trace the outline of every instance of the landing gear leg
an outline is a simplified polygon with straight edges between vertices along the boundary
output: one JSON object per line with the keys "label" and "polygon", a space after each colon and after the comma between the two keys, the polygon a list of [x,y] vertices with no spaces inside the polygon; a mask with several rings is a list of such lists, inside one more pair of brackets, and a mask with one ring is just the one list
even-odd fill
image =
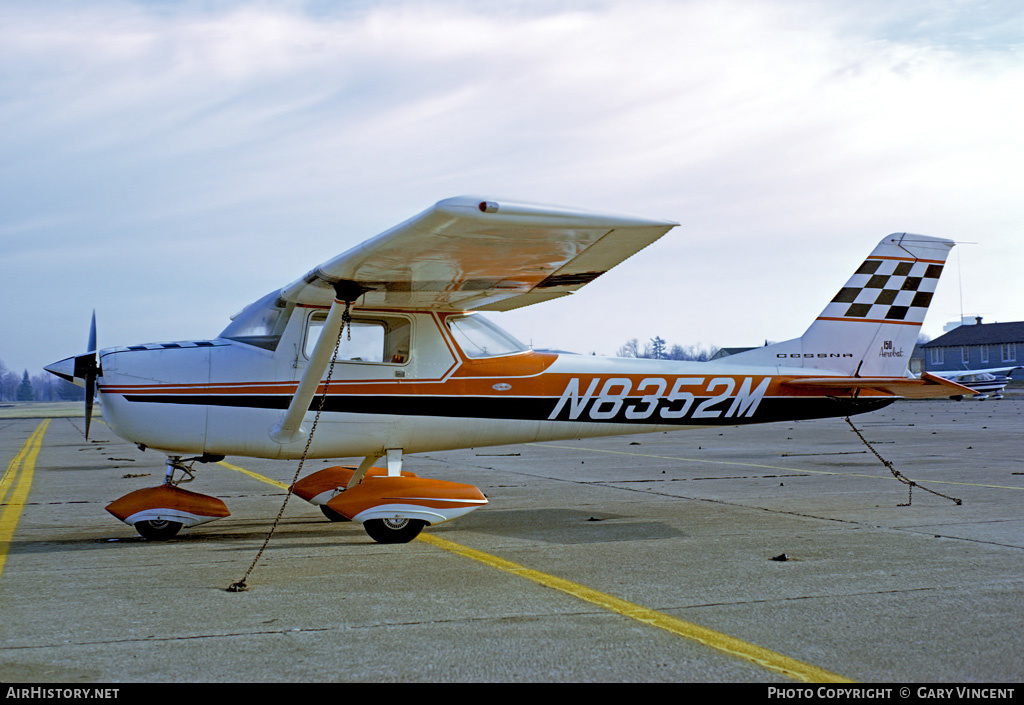
{"label": "landing gear leg", "polygon": [[[165,479],[165,484],[175,486],[179,484],[190,482],[194,480],[195,476],[192,470],[192,467],[196,459],[191,457],[188,465],[183,463],[181,456],[168,456],[167,461]],[[180,470],[183,474],[182,478],[176,481],[174,479],[175,470]]]}
{"label": "landing gear leg", "polygon": [[403,459],[403,449],[399,448],[385,450],[386,456],[387,468],[389,477],[400,477],[402,473]]}

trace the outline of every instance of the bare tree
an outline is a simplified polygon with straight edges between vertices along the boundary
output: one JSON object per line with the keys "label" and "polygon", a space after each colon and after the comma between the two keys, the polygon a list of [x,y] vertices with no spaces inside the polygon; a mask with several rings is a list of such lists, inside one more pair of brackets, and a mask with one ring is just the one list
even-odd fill
{"label": "bare tree", "polygon": [[57,379],[54,389],[56,399],[66,401],[82,401],[85,397],[85,389],[63,379]]}
{"label": "bare tree", "polygon": [[31,377],[32,388],[35,401],[53,401],[57,400],[56,392],[54,383],[59,380],[48,373],[42,373]]}
{"label": "bare tree", "polygon": [[701,344],[683,346],[675,343],[669,347],[667,342],[659,336],[657,336],[644,345],[644,350],[640,352],[638,340],[634,338],[618,349],[617,356],[622,357],[634,357],[677,360],[698,361],[709,361],[719,349],[717,346],[711,345],[706,347]]}
{"label": "bare tree", "polygon": [[628,341],[618,349],[617,356],[620,357],[641,357],[638,339],[634,338]]}
{"label": "bare tree", "polygon": [[16,374],[11,371],[6,371],[0,379],[0,390],[3,390],[1,395],[4,400],[11,401],[15,400],[20,380]]}
{"label": "bare tree", "polygon": [[704,361],[709,360],[718,351],[718,347],[713,345],[706,348],[700,344],[685,346],[673,345],[669,353],[668,358],[675,360]]}

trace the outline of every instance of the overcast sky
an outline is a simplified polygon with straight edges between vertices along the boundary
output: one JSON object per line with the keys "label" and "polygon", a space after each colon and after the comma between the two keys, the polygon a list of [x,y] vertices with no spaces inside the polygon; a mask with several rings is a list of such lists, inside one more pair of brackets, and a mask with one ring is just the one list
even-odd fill
{"label": "overcast sky", "polygon": [[476,194],[624,212],[677,221],[682,226],[573,296],[491,318],[534,346],[613,354],[627,339],[660,336],[670,343],[743,346],[799,336],[884,234],[907,231],[946,237],[965,243],[955,248],[923,330],[934,338],[962,312],[993,321],[1024,320],[1024,4],[1017,2],[812,1],[402,2],[0,2],[0,360],[17,372],[85,351],[90,314],[96,309],[100,347],[212,337],[246,304],[447,196]]}

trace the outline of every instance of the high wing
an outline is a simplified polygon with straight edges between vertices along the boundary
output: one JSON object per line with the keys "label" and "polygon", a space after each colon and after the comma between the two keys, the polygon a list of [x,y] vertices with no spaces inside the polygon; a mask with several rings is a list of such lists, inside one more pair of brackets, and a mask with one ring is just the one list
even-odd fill
{"label": "high wing", "polygon": [[411,219],[322,264],[280,291],[283,299],[295,303],[330,306],[335,297],[335,285],[363,294],[360,306],[458,311],[471,310],[506,311],[570,294],[661,237],[678,223],[472,196],[463,196],[443,200]]}

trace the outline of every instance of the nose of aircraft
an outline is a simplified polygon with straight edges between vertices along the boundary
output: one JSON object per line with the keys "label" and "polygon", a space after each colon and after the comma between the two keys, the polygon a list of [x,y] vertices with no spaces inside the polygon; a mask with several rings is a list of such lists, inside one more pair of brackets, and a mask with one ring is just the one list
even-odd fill
{"label": "nose of aircraft", "polygon": [[93,310],[88,341],[87,353],[62,359],[44,367],[45,370],[78,386],[87,387],[91,376],[94,380],[98,367],[96,340],[96,319],[95,312]]}

